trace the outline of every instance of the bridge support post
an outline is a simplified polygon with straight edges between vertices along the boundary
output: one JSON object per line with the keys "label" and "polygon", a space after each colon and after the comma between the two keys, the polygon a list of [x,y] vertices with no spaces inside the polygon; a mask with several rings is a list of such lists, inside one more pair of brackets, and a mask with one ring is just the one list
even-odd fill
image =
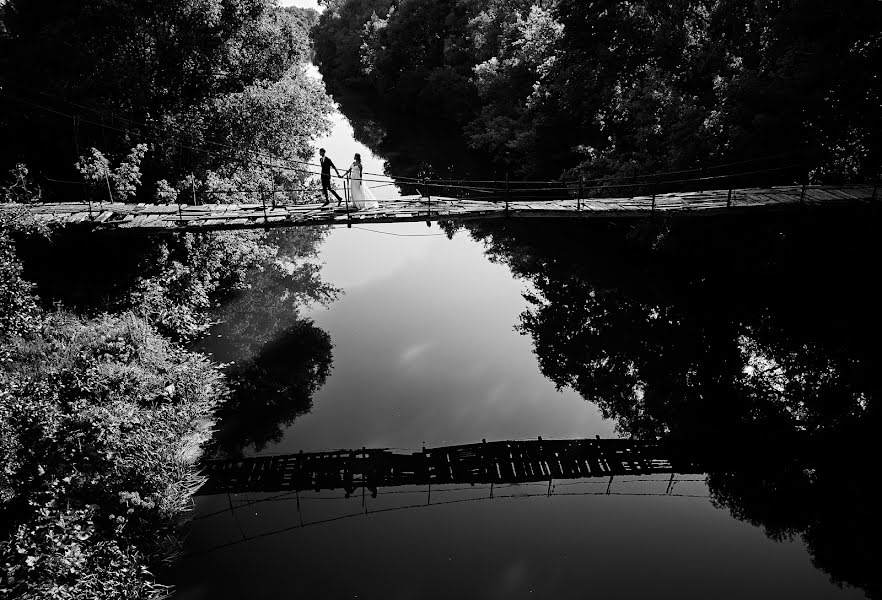
{"label": "bridge support post", "polygon": [[730,185],[728,190],[727,201],[727,208],[731,208],[732,196],[733,191],[731,185]]}
{"label": "bridge support post", "polygon": [[505,187],[505,213],[508,217],[509,209],[509,174],[510,173],[506,172]]}
{"label": "bridge support post", "polygon": [[652,188],[652,201],[651,208],[652,212],[654,212],[656,208],[656,203],[657,183],[657,179],[656,177],[653,181]]}
{"label": "bridge support post", "polygon": [[579,181],[579,187],[577,199],[577,212],[581,212],[581,199],[583,192],[583,176],[580,172]]}
{"label": "bridge support post", "polygon": [[344,192],[345,206],[347,218],[347,228],[351,228],[350,211],[349,206],[350,188],[348,179],[344,179]]}
{"label": "bridge support post", "polygon": [[806,189],[809,182],[809,175],[806,171],[803,181],[800,198],[800,204],[804,204],[805,202]]}
{"label": "bridge support post", "polygon": [[427,211],[428,217],[431,217],[431,194],[428,185],[428,180],[424,177],[423,183],[427,199]]}

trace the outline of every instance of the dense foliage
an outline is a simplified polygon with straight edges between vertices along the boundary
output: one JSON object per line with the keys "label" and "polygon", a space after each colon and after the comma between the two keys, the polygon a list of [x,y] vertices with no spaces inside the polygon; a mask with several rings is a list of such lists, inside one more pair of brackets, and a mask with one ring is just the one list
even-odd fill
{"label": "dense foliage", "polygon": [[882,151],[877,133],[881,130],[882,10],[876,0],[836,3],[814,0],[732,2],[727,0],[682,0],[677,2],[552,0],[330,0],[314,32],[317,60],[333,94],[339,98],[358,90],[361,98],[349,104],[370,106],[369,117],[393,135],[417,122],[435,123],[438,136],[446,128],[460,131],[469,143],[515,173],[554,176],[577,165],[589,176],[628,175],[775,157],[763,166],[795,162],[822,181],[878,177]]}
{"label": "dense foliage", "polygon": [[[59,0],[8,0],[0,4],[0,138],[17,140],[0,148],[0,168],[6,169],[25,161],[52,198],[83,197],[83,189],[51,180],[79,180],[72,167],[79,157],[95,158],[98,150],[112,162],[125,159],[133,147],[139,148],[145,185],[140,189],[140,200],[168,199],[170,190],[199,193],[203,201],[225,201],[224,190],[239,189],[269,189],[274,184],[291,188],[302,179],[298,162],[312,158],[311,141],[325,130],[329,102],[319,81],[306,75],[304,64],[310,52],[306,28],[315,20],[314,12],[279,8],[273,0],[220,0],[153,3],[129,0],[70,2]],[[105,199],[110,184],[91,193]],[[93,176],[104,172],[92,169]]]}
{"label": "dense foliage", "polygon": [[178,515],[188,507],[191,491],[201,483],[194,468],[202,444],[209,438],[214,409],[227,393],[221,373],[204,358],[174,345],[135,314],[102,315],[89,321],[65,312],[41,312],[31,284],[25,280],[9,231],[22,229],[22,223],[5,222],[0,230],[0,280],[2,295],[0,320],[0,459],[5,467],[0,472],[0,564],[0,590],[10,597],[95,598],[163,598],[167,589],[155,583],[148,567],[176,548],[172,527]]}

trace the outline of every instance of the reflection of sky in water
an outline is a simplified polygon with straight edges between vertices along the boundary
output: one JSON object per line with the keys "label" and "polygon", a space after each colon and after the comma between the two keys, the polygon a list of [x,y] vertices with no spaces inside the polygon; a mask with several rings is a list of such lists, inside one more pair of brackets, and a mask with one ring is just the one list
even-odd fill
{"label": "reflection of sky in water", "polygon": [[[612,424],[599,418],[597,409],[569,390],[560,393],[541,375],[529,340],[512,329],[527,304],[521,295],[525,285],[512,279],[507,267],[487,262],[480,246],[462,232],[449,241],[446,237],[401,237],[342,227],[334,230],[322,247],[323,279],[344,289],[344,295],[328,309],[316,309],[308,313],[334,340],[334,368],[327,384],[315,395],[313,412],[294,423],[275,453],[333,447],[442,445],[492,439],[611,436]],[[371,225],[370,229],[409,236],[439,232],[421,224]]]}

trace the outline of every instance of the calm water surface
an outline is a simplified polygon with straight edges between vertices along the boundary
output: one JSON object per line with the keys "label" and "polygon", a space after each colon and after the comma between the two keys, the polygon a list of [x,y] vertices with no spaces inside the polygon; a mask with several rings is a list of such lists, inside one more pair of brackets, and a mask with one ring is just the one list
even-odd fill
{"label": "calm water surface", "polygon": [[[559,481],[549,492],[545,483],[495,487],[492,500],[487,486],[408,487],[380,489],[377,497],[345,496],[341,490],[287,494],[238,494],[199,496],[182,557],[168,574],[180,600],[300,597],[343,598],[708,598],[863,598],[861,590],[836,585],[814,565],[801,536],[772,541],[761,527],[733,518],[727,509],[713,506],[705,476],[681,476],[669,494],[667,477],[622,478],[607,488],[608,480]],[[490,440],[617,437],[616,420],[605,419],[598,408],[567,386],[560,392],[540,371],[531,337],[514,330],[529,305],[523,294],[533,292],[531,280],[514,277],[508,264],[489,260],[484,245],[461,231],[448,240],[435,225],[403,224],[332,229],[318,249],[322,279],[343,291],[335,301],[297,311],[280,311],[278,299],[287,293],[282,285],[257,285],[226,306],[227,321],[215,327],[199,347],[219,360],[258,363],[267,378],[285,380],[310,361],[309,352],[321,355],[313,363],[331,365],[325,376],[308,375],[296,398],[254,418],[270,434],[243,435],[229,446],[248,456],[365,447],[407,450]],[[338,112],[332,137],[321,142],[340,168],[345,168],[356,150],[363,155],[367,171],[382,172],[382,162],[351,138],[351,130]],[[333,347],[291,344],[298,326],[311,322],[306,328],[319,341],[328,336]],[[247,338],[254,322],[264,324],[260,335],[267,342],[249,346]]]}
{"label": "calm water surface", "polygon": [[[425,488],[381,489],[377,499],[344,498],[342,492],[303,493],[299,498],[262,494],[199,497],[185,552],[174,573],[179,598],[272,598],[304,593],[331,598],[522,598],[640,597],[675,592],[677,597],[864,597],[855,590],[841,590],[813,567],[801,541],[772,542],[759,528],[740,522],[712,506],[701,477],[679,482],[671,496],[664,496],[667,479],[615,481],[611,495],[603,495],[607,482],[561,482],[547,498],[545,484],[497,488],[492,501],[487,487],[435,489],[429,502]],[[261,454],[363,447],[415,448],[501,439],[615,436],[614,423],[601,417],[597,408],[570,390],[559,392],[540,374],[529,338],[513,330],[526,303],[522,295],[529,285],[512,277],[508,267],[488,262],[480,245],[461,232],[454,237],[399,237],[438,233],[418,224],[369,228],[398,236],[357,229],[334,229],[321,248],[324,279],[346,291],[335,303],[302,314],[329,333],[334,344],[332,374],[314,396],[312,409],[284,430],[282,439],[259,450]],[[223,353],[225,324],[217,327],[205,347]]]}

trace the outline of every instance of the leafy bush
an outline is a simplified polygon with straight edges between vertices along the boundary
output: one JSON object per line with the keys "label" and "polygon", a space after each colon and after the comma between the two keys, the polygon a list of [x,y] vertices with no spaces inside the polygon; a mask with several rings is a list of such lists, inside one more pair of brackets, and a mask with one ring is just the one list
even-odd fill
{"label": "leafy bush", "polygon": [[0,198],[5,202],[25,203],[38,202],[41,200],[42,194],[40,187],[35,185],[25,164],[17,163],[14,168],[10,170],[10,181],[4,186],[0,186]]}
{"label": "leafy bush", "polygon": [[23,335],[34,328],[37,323],[38,310],[32,293],[33,285],[21,278],[22,267],[16,256],[13,241],[5,230],[0,229],[0,339],[13,335]]}
{"label": "leafy bush", "polygon": [[107,190],[110,201],[120,201],[124,202],[134,197],[141,183],[141,174],[140,165],[147,151],[147,144],[137,144],[119,164],[115,169],[111,169],[109,160],[97,148],[92,148],[90,156],[81,156],[75,166],[96,193],[100,196]]}
{"label": "leafy bush", "polygon": [[249,270],[274,268],[274,259],[278,252],[278,246],[267,243],[264,234],[222,232],[203,234],[189,234],[159,243],[154,256],[146,257],[144,267],[145,276],[138,280],[128,302],[132,309],[153,324],[164,334],[177,339],[192,339],[211,325],[209,310],[221,297],[245,286],[245,277]]}
{"label": "leafy bush", "polygon": [[112,597],[158,597],[161,592],[146,570],[147,561],[172,551],[168,536],[159,536],[188,505],[191,493],[202,483],[193,468],[202,444],[210,437],[213,410],[227,395],[222,375],[203,357],[177,347],[132,313],[87,320],[61,312],[47,315],[38,336],[6,340],[4,347],[14,359],[0,370],[0,458],[6,467],[0,473],[0,510],[14,526],[8,539],[0,543],[6,592],[25,597],[43,594],[61,598],[106,597],[105,584]]}
{"label": "leafy bush", "polygon": [[118,540],[106,538],[97,520],[95,505],[76,510],[51,508],[41,508],[29,523],[18,526],[9,543],[15,550],[13,560],[6,565],[6,585],[1,591],[18,593],[25,597],[41,597],[67,600],[120,598],[159,599],[167,596],[168,588],[153,582],[151,573],[144,564],[146,558],[132,547],[124,547]]}

